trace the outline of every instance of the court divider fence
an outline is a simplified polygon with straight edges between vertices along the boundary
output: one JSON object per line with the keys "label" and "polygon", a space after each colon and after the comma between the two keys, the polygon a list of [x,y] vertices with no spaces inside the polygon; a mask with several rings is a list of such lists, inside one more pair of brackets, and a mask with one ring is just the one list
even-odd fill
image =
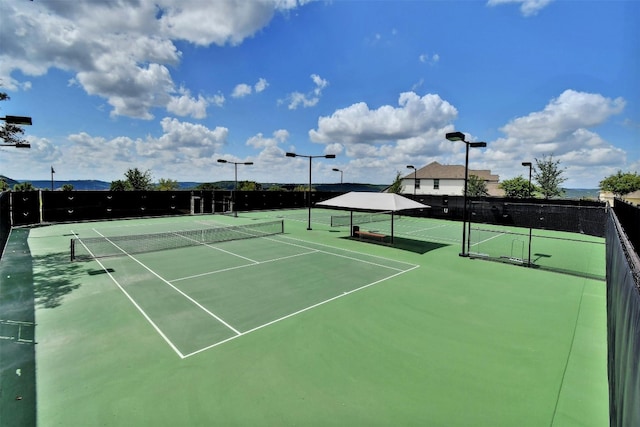
{"label": "court divider fence", "polygon": [[[611,210],[606,223],[606,252],[608,364],[610,426],[640,426],[640,365],[638,361],[640,357],[640,259],[615,211]],[[636,215],[640,215],[640,208],[635,207]]]}

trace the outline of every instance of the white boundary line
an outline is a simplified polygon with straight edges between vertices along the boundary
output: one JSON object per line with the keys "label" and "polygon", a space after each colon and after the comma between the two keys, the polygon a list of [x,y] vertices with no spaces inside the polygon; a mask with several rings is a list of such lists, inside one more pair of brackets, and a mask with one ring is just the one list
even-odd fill
{"label": "white boundary line", "polygon": [[121,251],[131,259],[140,265],[163,282],[172,288],[191,302],[206,313],[217,320],[238,335],[242,333],[237,330],[230,325],[221,318],[203,306],[198,302],[194,299],[176,287],[157,273],[140,261],[128,253],[118,246],[108,238],[104,236],[96,230],[94,230]]}
{"label": "white boundary line", "polygon": [[[99,259],[95,260],[117,286],[127,297],[144,317],[178,355],[182,359],[195,355],[247,334],[251,333],[276,323],[295,316],[358,291],[365,289],[413,270],[420,267],[418,265],[374,255],[360,253],[355,251],[289,237],[287,239],[312,245],[316,245],[333,249],[337,251],[343,251],[388,261],[409,266],[406,270],[327,251],[321,250],[295,243],[291,243],[278,239],[265,237],[265,239],[310,250],[307,252],[260,262],[250,260],[252,264],[243,265],[173,280],[174,282],[235,269],[249,267],[315,253],[323,253],[397,271],[396,273],[384,278],[345,292],[284,316],[243,332],[238,331],[218,316],[213,313],[140,261],[125,251],[94,228],[93,231],[103,237],[130,258],[163,282],[175,290],[199,308],[233,331],[236,335],[225,339],[208,346],[187,354],[182,354],[178,349],[152,320],[134,299],[126,291]],[[88,252],[93,256],[90,250],[85,246]],[[75,237],[78,236],[72,231]],[[209,245],[202,245],[216,248]],[[236,255],[227,251],[231,255]]]}
{"label": "white boundary line", "polygon": [[[129,294],[121,285],[99,259],[95,258],[94,259],[116,285],[120,290],[130,301],[134,306],[165,341],[174,351],[180,358],[184,359],[184,356],[179,350],[153,321],[133,298]],[[92,253],[85,245],[85,248],[88,252],[93,257]],[[78,239],[78,235],[73,231],[71,231],[74,236]],[[83,245],[82,240],[79,240]]]}
{"label": "white boundary line", "polygon": [[419,267],[419,265],[415,265],[411,268],[397,273],[387,277],[348,291],[307,307],[274,320],[258,326],[244,332],[239,335],[231,337],[190,353],[186,354],[183,358],[186,358],[200,353],[230,341],[239,337],[259,330],[266,327],[313,309],[330,302],[346,296],[353,293],[367,288],[400,275],[410,271]]}

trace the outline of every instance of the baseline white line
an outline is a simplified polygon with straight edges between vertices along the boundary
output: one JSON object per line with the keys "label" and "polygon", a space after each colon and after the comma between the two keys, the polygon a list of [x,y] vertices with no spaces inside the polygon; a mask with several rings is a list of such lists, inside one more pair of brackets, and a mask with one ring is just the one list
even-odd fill
{"label": "baseline white line", "polygon": [[256,261],[251,264],[247,264],[208,272],[198,274],[190,276],[183,277],[171,280],[172,283],[176,282],[205,276],[224,272],[233,270],[256,266],[262,264],[279,261],[287,259],[310,254],[319,252],[316,250],[307,252],[288,256],[268,260],[264,261]]}
{"label": "baseline white line", "polygon": [[198,302],[194,299],[176,287],[147,266],[143,263],[125,251],[109,239],[96,230],[97,233],[99,234],[130,258],[147,270],[159,279],[172,288],[206,313],[217,320],[238,335],[242,334],[221,318],[203,306]]}
{"label": "baseline white line", "polygon": [[419,267],[418,265],[414,265],[412,268],[402,271],[387,277],[362,286],[335,296],[297,311],[248,330],[238,335],[223,340],[211,345],[187,354],[183,357],[186,358],[198,354],[244,335],[254,332],[271,325],[313,309],[330,302],[375,285],[413,270]]}
{"label": "baseline white line", "polygon": [[[129,300],[134,306],[143,316],[156,331],[174,351],[180,358],[184,359],[185,357],[154,322],[121,285],[115,278],[108,269],[104,266],[100,260],[94,257],[92,252],[85,246],[81,239],[79,240],[88,252],[94,259],[103,270],[107,274],[120,290]],[[73,231],[71,231],[76,238],[79,236]]]}

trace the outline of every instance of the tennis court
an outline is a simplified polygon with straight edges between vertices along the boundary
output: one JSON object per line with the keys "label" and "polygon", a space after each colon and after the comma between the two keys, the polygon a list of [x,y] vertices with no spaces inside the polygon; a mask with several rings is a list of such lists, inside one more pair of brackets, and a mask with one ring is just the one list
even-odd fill
{"label": "tennis court", "polygon": [[[600,280],[459,257],[461,224],[422,218],[403,218],[394,226],[401,237],[399,246],[373,244],[349,238],[349,227],[330,227],[333,211],[313,210],[313,230],[306,230],[307,210],[242,213],[236,218],[214,215],[63,224],[29,229],[28,242],[32,259],[36,311],[37,419],[40,426],[67,425],[330,425],[531,426],[604,425],[608,419],[605,283]],[[163,250],[134,249],[143,243],[118,245],[118,237],[162,233],[177,234],[212,229],[270,223],[284,223],[284,231],[245,239],[195,244]],[[69,261],[71,238],[86,242],[98,237],[118,251],[93,260]],[[405,250],[403,239],[414,241],[423,250]],[[371,229],[385,227],[384,223],[369,223]]]}

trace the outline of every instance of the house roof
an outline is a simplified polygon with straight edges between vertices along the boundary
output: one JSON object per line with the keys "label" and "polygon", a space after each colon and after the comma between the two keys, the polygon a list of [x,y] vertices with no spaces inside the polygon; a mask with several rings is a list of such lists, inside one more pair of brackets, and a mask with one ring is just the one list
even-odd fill
{"label": "house roof", "polygon": [[[455,179],[464,180],[465,174],[465,165],[443,165],[435,161],[419,169],[415,173],[415,178],[422,179]],[[491,174],[491,170],[477,170],[469,169],[469,175],[475,175],[484,180],[484,181],[495,182],[499,182],[499,175]],[[403,179],[414,179],[414,172],[412,172],[403,177]]]}

